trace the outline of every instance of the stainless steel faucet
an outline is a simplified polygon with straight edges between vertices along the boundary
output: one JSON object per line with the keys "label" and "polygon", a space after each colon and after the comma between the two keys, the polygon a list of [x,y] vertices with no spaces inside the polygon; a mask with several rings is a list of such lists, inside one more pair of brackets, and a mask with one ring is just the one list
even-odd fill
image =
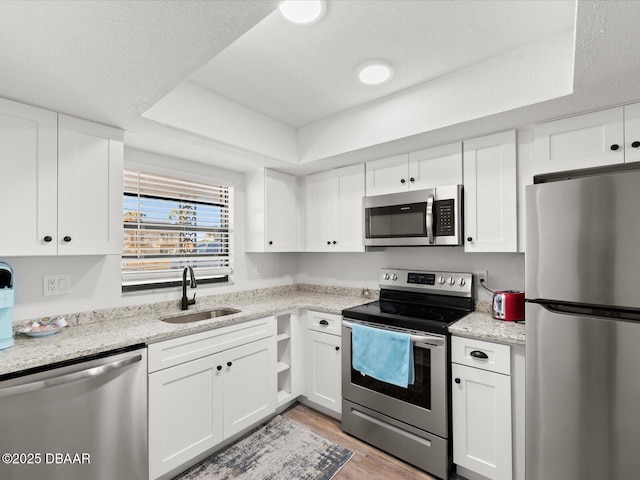
{"label": "stainless steel faucet", "polygon": [[189,305],[195,305],[195,292],[192,299],[189,299],[186,294],[187,290],[187,271],[189,272],[190,278],[190,288],[196,288],[197,286],[195,275],[193,270],[191,266],[186,266],[183,271],[182,286],[182,291],[181,310],[187,310]]}

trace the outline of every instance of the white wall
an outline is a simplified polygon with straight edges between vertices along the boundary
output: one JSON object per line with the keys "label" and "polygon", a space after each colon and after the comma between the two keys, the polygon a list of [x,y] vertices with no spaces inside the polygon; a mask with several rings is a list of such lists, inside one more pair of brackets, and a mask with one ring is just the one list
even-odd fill
{"label": "white wall", "polygon": [[[378,269],[388,267],[393,268],[435,270],[466,272],[488,271],[488,287],[494,290],[503,290],[507,289],[524,290],[524,254],[510,253],[465,253],[463,247],[394,247],[375,252],[353,253],[301,253],[298,264],[299,270],[297,281],[303,283],[357,287],[378,288]],[[476,285],[476,300],[491,301],[491,295]]]}
{"label": "white wall", "polygon": [[[15,275],[14,280],[15,297],[14,320],[30,319],[43,316],[170,300],[176,300],[176,306],[181,296],[181,287],[123,294],[120,287],[120,255],[101,256],[17,257],[5,257],[0,259],[12,266]],[[211,167],[201,164],[133,149],[125,149],[125,163],[149,164],[175,170],[213,177],[233,182],[235,191],[234,264],[233,285],[199,285],[195,291],[200,296],[249,289],[292,284],[298,271],[298,253],[244,254],[244,215],[245,203],[244,176],[239,173]],[[42,276],[48,274],[71,274],[71,293],[66,295],[43,297]],[[261,264],[262,275],[255,275],[255,264]]]}

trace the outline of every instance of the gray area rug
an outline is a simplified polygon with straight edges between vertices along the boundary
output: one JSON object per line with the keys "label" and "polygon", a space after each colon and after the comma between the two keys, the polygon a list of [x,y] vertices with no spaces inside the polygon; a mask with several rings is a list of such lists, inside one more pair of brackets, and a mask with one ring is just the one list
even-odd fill
{"label": "gray area rug", "polygon": [[352,456],[352,452],[281,416],[277,416],[268,423],[237,442],[221,450],[201,463],[195,466],[175,479],[180,480],[241,479],[246,480],[330,480]]}

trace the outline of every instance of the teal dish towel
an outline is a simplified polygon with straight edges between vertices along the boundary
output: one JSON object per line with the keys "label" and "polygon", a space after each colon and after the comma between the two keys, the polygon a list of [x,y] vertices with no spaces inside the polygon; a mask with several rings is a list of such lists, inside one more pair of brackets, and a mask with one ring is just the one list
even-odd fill
{"label": "teal dish towel", "polygon": [[381,381],[405,388],[414,383],[415,379],[413,350],[411,338],[409,334],[364,326],[353,322],[352,327],[352,366],[357,371]]}

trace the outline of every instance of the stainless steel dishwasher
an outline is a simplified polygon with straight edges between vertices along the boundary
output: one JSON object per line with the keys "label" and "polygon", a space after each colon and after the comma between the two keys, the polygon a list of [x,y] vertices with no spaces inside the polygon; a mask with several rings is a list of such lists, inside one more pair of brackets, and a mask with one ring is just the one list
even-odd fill
{"label": "stainless steel dishwasher", "polygon": [[81,480],[135,480],[148,478],[147,418],[147,359],[146,348],[139,348],[122,353],[108,354],[0,382],[0,478],[15,480]]}

